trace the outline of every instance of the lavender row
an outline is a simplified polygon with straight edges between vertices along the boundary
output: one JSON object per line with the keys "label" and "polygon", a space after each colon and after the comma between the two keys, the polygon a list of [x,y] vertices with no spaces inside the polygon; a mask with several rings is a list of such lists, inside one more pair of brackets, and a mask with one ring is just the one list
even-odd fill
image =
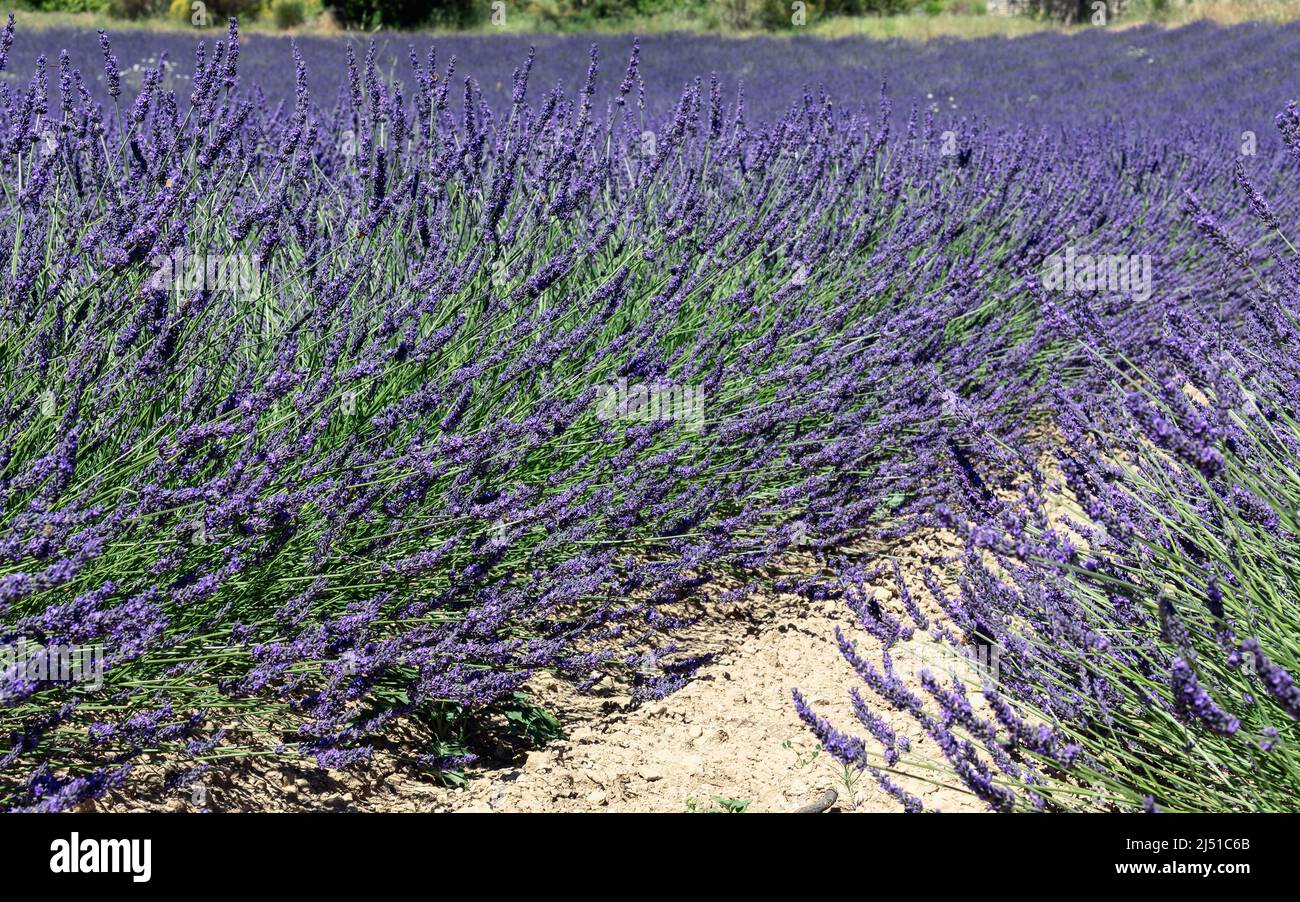
{"label": "lavender row", "polygon": [[[1249,286],[1290,272],[1256,247],[1233,249],[1247,265],[1222,266],[1221,245],[1255,215],[1221,155],[1244,158],[1284,219],[1294,206],[1275,165],[1285,148],[1262,132],[1248,155],[1239,124],[1221,154],[1197,143],[1199,114],[1105,129],[1087,107],[1131,95],[1125,80],[1058,86],[1082,103],[1039,118],[903,104],[838,44],[826,87],[791,88],[804,45],[739,87],[743,50],[625,46],[611,75],[594,47],[564,85],[542,76],[542,65],[571,66],[572,53],[494,43],[500,85],[474,77],[444,48],[420,45],[393,62],[391,45],[242,43],[234,21],[224,40],[162,54],[62,31],[0,41],[1,74],[25,52],[21,80],[0,83],[3,410],[0,474],[0,642],[6,649],[97,649],[94,681],[55,679],[16,660],[0,669],[0,793],[10,809],[61,809],[125,784],[142,756],[164,756],[178,785],[237,755],[306,756],[329,768],[359,763],[401,722],[427,724],[438,741],[403,751],[433,772],[464,760],[444,726],[489,711],[545,669],[584,687],[614,673],[642,700],[672,692],[701,661],[673,642],[687,599],[729,600],[771,587],[763,569],[795,545],[830,554],[859,540],[948,524],[996,498],[994,479],[1028,468],[1045,418],[1070,393],[1101,392],[1090,345],[1112,334],[1138,360],[1159,359],[1174,299],[1190,319],[1245,314]],[[1267,57],[1292,38],[1288,30],[1222,32],[1224,45]],[[1113,36],[1080,47],[1111,62],[1136,38]],[[1139,263],[1099,285],[1096,261],[1117,257]],[[983,43],[968,52],[975,67],[1010,50]],[[731,61],[716,78],[691,53]],[[1144,34],[1153,46],[1207,36]],[[1215,31],[1199,61],[1223,53]]]}

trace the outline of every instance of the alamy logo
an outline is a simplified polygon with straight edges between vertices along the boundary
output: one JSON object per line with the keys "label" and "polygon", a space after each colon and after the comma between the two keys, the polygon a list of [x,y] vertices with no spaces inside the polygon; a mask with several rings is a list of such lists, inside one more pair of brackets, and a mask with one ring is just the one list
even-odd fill
{"label": "alamy logo", "polygon": [[[104,653],[101,645],[54,645],[44,646],[21,638],[16,644],[0,646],[0,677],[18,681],[74,683],[86,684],[90,689],[96,691],[102,688],[104,672]],[[0,701],[4,701],[4,690],[0,685]]]}
{"label": "alamy logo", "polygon": [[703,425],[704,390],[700,388],[680,385],[653,385],[637,384],[630,386],[624,377],[615,383],[599,386],[596,412],[598,419],[605,421],[617,419],[639,422],[678,422],[697,432]]}
{"label": "alamy logo", "polygon": [[150,288],[178,293],[199,290],[238,293],[245,297],[253,297],[260,293],[260,268],[256,259],[248,255],[184,254],[182,249],[177,249],[172,256],[156,256],[151,261],[153,273],[148,282]]}
{"label": "alamy logo", "polygon": [[145,883],[151,879],[151,840],[103,839],[80,838],[78,833],[72,832],[69,840],[59,839],[52,842],[49,849],[53,852],[50,861],[51,872],[58,874],[97,873],[130,873],[134,883]]}
{"label": "alamy logo", "polygon": [[943,643],[922,642],[909,644],[904,653],[899,654],[892,659],[894,675],[906,674],[907,681],[918,682],[925,671],[936,677],[942,676],[967,681],[996,683],[999,678],[1002,652],[998,645],[980,645],[973,647],[955,648]]}
{"label": "alamy logo", "polygon": [[1048,258],[1046,270],[1043,274],[1043,286],[1050,290],[1063,290],[1081,292],[1105,292],[1125,294],[1139,301],[1146,301],[1151,295],[1151,255],[1103,255],[1077,254],[1073,247],[1067,247],[1064,254],[1055,254]]}

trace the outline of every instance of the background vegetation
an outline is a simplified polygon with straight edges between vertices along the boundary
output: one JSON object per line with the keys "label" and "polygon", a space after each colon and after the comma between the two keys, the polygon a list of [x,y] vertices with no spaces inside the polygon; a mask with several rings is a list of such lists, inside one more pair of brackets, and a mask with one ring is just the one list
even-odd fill
{"label": "background vegetation", "polygon": [[[497,0],[305,0],[147,0],[18,0],[12,5],[27,12],[26,24],[79,24],[89,27],[223,27],[226,16],[238,15],[244,29],[330,31],[361,29],[498,30],[513,32],[634,31],[640,33],[679,31],[739,34],[759,32],[803,31],[829,37],[851,36],[923,38],[945,35],[972,37],[991,34],[1013,35],[1042,29],[1090,25],[1089,0],[1023,0],[1016,15],[998,15],[999,0],[804,0],[800,11],[788,0]],[[1174,25],[1201,19],[1232,23],[1250,20],[1289,21],[1300,18],[1300,0],[1109,0],[1109,24],[1122,26],[1154,21]]]}

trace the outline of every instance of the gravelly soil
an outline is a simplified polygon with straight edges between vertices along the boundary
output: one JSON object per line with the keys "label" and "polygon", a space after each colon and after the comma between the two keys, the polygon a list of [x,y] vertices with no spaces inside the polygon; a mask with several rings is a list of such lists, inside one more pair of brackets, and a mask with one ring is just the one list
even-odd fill
{"label": "gravelly soil", "polygon": [[[825,754],[794,712],[790,689],[798,687],[818,712],[844,729],[855,725],[847,689],[862,684],[838,650],[833,633],[838,625],[867,656],[879,647],[877,640],[859,627],[841,601],[814,602],[769,594],[705,611],[705,617],[679,637],[683,648],[692,653],[714,652],[716,656],[689,685],[664,700],[636,707],[612,680],[592,694],[583,696],[556,680],[541,677],[530,687],[540,704],[560,717],[566,736],[534,751],[502,748],[470,769],[468,785],[451,789],[429,774],[382,750],[369,767],[357,772],[334,772],[288,764],[273,755],[210,770],[197,788],[162,790],[161,767],[146,764],[123,790],[92,806],[95,810],[354,811],[446,812],[704,811],[743,807],[749,811],[792,811],[819,801],[830,788],[838,795],[832,811],[897,811],[900,807],[866,774],[846,784],[843,769]],[[901,776],[898,782],[922,798],[926,808],[947,811],[981,810],[970,794]],[[920,631],[896,656],[901,674],[915,682],[922,662],[934,662]],[[894,728],[911,739],[916,756],[936,760],[939,751],[911,719],[881,710]],[[905,561],[910,572],[922,561],[935,565],[950,548],[935,537],[909,547]],[[892,587],[878,589],[879,603],[905,618]]]}

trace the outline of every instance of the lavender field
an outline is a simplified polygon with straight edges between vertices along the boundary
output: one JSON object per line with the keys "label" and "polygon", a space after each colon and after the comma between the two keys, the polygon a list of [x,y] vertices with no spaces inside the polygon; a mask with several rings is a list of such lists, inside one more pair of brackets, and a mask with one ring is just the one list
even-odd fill
{"label": "lavender field", "polygon": [[925,785],[993,811],[1275,811],[1300,808],[1300,259],[1293,242],[1300,213],[1300,27],[1202,25],[911,44],[856,40],[382,35],[340,39],[200,34],[24,30],[20,15],[0,36],[0,810],[53,811],[190,789],[268,759],[364,771],[382,751],[438,786],[479,780],[493,736],[535,748],[571,729],[534,692],[543,677],[579,696],[615,684],[633,706],[673,702],[718,656],[690,640],[698,623],[758,596],[837,606],[848,624],[822,636],[847,661],[836,714],[791,679],[781,701],[827,755],[904,811],[933,810]]}

